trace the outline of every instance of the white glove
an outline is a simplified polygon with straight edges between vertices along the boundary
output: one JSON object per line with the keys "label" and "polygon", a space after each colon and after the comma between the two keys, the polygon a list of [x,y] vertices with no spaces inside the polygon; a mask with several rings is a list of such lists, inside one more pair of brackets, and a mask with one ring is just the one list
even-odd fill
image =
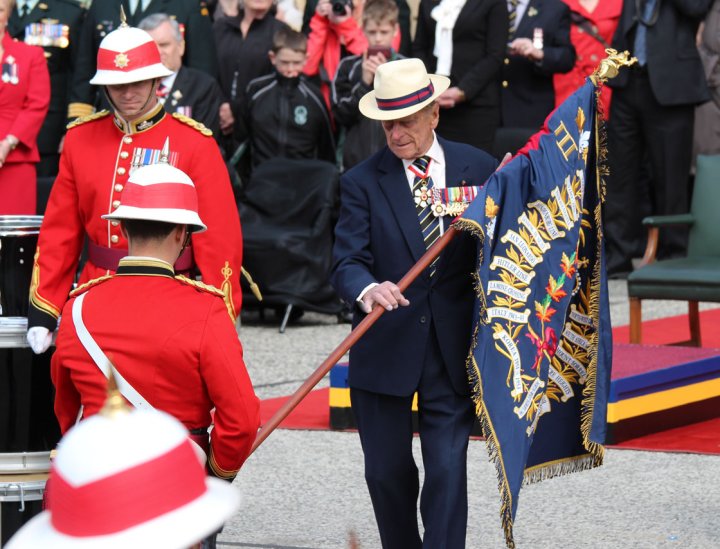
{"label": "white glove", "polygon": [[27,341],[34,353],[39,355],[48,350],[52,343],[52,338],[53,334],[45,327],[38,326],[27,329]]}

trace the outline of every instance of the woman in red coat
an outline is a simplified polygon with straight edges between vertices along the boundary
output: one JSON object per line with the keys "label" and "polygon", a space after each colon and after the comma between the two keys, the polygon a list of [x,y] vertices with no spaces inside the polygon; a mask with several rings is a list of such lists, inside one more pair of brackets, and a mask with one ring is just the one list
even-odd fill
{"label": "woman in red coat", "polygon": [[[605,50],[611,42],[621,14],[623,0],[563,0],[569,7],[571,11],[571,42],[576,51],[576,61],[572,71],[562,74],[555,74],[554,79],[556,106],[560,104],[584,83],[586,77],[592,73],[598,66],[601,60],[606,57]],[[602,89],[601,100],[606,116],[609,112],[610,94],[611,90],[607,86]]]}
{"label": "woman in red coat", "polygon": [[49,73],[42,48],[25,44],[11,38],[6,29],[9,17],[15,4],[15,0],[0,0],[0,57],[2,71],[0,77],[0,215],[17,214],[36,214],[36,164],[39,160],[36,139],[48,109],[50,97]]}

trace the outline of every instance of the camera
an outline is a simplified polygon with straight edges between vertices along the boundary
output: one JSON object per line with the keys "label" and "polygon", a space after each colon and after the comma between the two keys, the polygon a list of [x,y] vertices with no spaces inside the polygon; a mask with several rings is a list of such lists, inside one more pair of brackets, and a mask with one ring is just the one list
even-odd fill
{"label": "camera", "polygon": [[341,16],[346,15],[346,7],[352,9],[353,5],[352,0],[332,0],[331,4],[332,6],[332,11],[334,15]]}

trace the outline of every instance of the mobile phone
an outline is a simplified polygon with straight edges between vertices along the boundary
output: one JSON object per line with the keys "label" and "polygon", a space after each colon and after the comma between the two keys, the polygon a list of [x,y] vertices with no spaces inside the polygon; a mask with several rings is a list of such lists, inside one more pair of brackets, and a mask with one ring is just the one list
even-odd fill
{"label": "mobile phone", "polygon": [[367,56],[369,57],[374,55],[381,54],[385,57],[386,60],[391,60],[392,56],[392,51],[390,47],[376,46],[369,46],[367,52]]}

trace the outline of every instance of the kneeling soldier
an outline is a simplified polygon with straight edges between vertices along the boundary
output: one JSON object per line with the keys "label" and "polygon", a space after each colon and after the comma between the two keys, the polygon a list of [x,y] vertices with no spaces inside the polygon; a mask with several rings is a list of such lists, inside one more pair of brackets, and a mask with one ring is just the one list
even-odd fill
{"label": "kneeling soldier", "polygon": [[[161,163],[140,168],[127,180],[122,205],[102,218],[120,222],[129,244],[129,255],[120,261],[116,274],[95,279],[75,290],[64,308],[51,371],[56,391],[55,410],[62,432],[66,432],[77,420],[97,413],[103,405],[110,360],[115,365],[120,392],[135,408],[154,408],[167,412],[179,420],[207,452],[208,473],[231,481],[249,454],[259,423],[259,405],[243,361],[243,349],[220,290],[175,274],[172,266],[187,245],[191,235],[206,229],[198,214],[198,199],[194,184],[186,174],[161,159]],[[214,407],[214,425],[208,446],[208,432]]]}

